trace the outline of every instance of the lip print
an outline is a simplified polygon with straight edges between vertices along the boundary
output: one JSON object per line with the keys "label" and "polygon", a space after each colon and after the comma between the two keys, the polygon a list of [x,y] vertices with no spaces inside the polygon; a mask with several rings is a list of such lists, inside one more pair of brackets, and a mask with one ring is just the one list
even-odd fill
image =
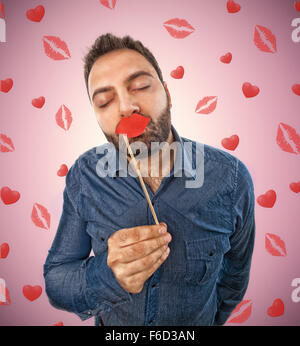
{"label": "lip print", "polygon": [[67,165],[63,164],[59,167],[61,168],[57,171],[57,175],[61,177],[66,176],[68,172],[68,168]]}
{"label": "lip print", "polygon": [[294,4],[295,9],[298,11],[300,11],[300,1],[295,1]]}
{"label": "lip print", "polygon": [[209,114],[215,110],[217,103],[217,96],[207,96],[205,97],[199,101],[196,107],[195,112],[199,114]]}
{"label": "lip print", "polygon": [[11,190],[9,187],[5,186],[1,188],[1,198],[4,204],[8,205],[11,204],[16,203],[20,198],[20,193],[17,191]]}
{"label": "lip print", "polygon": [[264,52],[275,53],[277,52],[276,43],[276,38],[274,34],[268,28],[258,25],[255,26],[254,35],[254,42],[258,49]]}
{"label": "lip print", "polygon": [[192,33],[193,33],[195,29],[184,19],[174,18],[167,21],[163,24],[164,26],[172,37],[179,39],[185,38],[186,37]]}
{"label": "lip print", "polygon": [[266,193],[259,196],[258,196],[257,200],[258,204],[262,206],[263,207],[267,208],[271,208],[274,206],[276,199],[276,193],[275,191],[271,189],[272,190],[268,190]]}
{"label": "lip print", "polygon": [[14,145],[11,139],[12,138],[10,138],[4,134],[0,134],[0,152],[11,152],[15,150]]}
{"label": "lip print", "polygon": [[0,305],[10,305],[11,303],[8,287],[7,289],[6,285],[5,280],[1,278],[0,279]]}
{"label": "lip print", "polygon": [[58,323],[51,325],[54,326],[64,326],[63,322],[61,321],[58,322]]}
{"label": "lip print", "polygon": [[278,145],[283,151],[295,154],[300,154],[300,137],[294,128],[289,125],[285,124],[281,122],[282,123],[279,123],[277,132],[276,141]]}
{"label": "lip print", "polygon": [[2,80],[0,82],[0,88],[2,92],[8,93],[11,89],[13,85],[13,80],[10,78],[6,78],[8,79]]}
{"label": "lip print", "polygon": [[292,87],[292,91],[297,95],[300,96],[300,84],[294,84]]}
{"label": "lip print", "polygon": [[5,18],[5,14],[4,5],[0,0],[0,18]]}
{"label": "lip print", "polygon": [[220,61],[224,63],[229,64],[231,62],[232,58],[232,54],[233,53],[229,52],[224,55],[220,57]]}
{"label": "lip print", "polygon": [[47,209],[43,206],[37,203],[36,202],[33,206],[33,207],[31,215],[31,219],[36,226],[44,229],[49,230],[50,226],[50,217],[51,217]]}
{"label": "lip print", "polygon": [[37,108],[42,108],[45,102],[45,98],[42,96],[38,98],[34,98],[32,101],[32,105]]}
{"label": "lip print", "polygon": [[282,257],[287,255],[286,247],[285,246],[285,242],[278,236],[274,234],[268,233],[266,234],[265,235],[265,247],[268,253],[269,253],[273,256],[282,256]]}
{"label": "lip print", "polygon": [[296,193],[299,193],[300,191],[300,180],[299,182],[295,182],[291,183],[290,184],[289,186],[292,191]]}
{"label": "lip print", "polygon": [[238,304],[234,310],[232,312],[228,320],[228,323],[242,323],[246,321],[250,316],[252,311],[252,301],[250,300],[243,300],[242,302]]}
{"label": "lip print", "polygon": [[43,39],[43,43],[45,52],[47,56],[54,60],[63,60],[68,59],[71,57],[67,44],[58,37],[54,36],[44,36]]}
{"label": "lip print", "polygon": [[128,117],[126,117],[122,118],[117,127],[115,131],[116,133],[121,134],[126,134],[128,138],[135,137],[136,137],[142,134],[147,126],[150,120],[150,116],[149,118],[141,115],[137,113],[134,113]]}
{"label": "lip print", "polygon": [[236,3],[232,0],[228,0],[226,5],[227,7],[228,14],[229,13],[236,13],[240,11],[241,7],[238,3]]}
{"label": "lip print", "polygon": [[116,2],[118,0],[100,0],[100,3],[104,6],[110,9],[114,9],[115,8]]}
{"label": "lip print", "polygon": [[250,97],[254,97],[258,94],[260,90],[259,87],[255,86],[248,82],[244,82],[242,86],[242,90],[245,97],[250,98]]}
{"label": "lip print", "polygon": [[222,139],[221,143],[224,148],[230,150],[235,150],[239,143],[239,139],[238,135],[233,135],[230,137]]}
{"label": "lip print", "polygon": [[34,8],[27,11],[26,12],[26,17],[31,21],[36,22],[40,22],[44,16],[45,10],[43,6],[41,5],[39,5]]}
{"label": "lip print", "polygon": [[174,79],[179,79],[183,78],[184,73],[184,69],[183,66],[178,66],[175,70],[171,71],[171,77],[176,78]]}
{"label": "lip print", "polygon": [[40,297],[40,296],[42,293],[42,287],[38,285],[34,286],[29,285],[25,285],[24,287],[23,285],[23,293],[24,297],[31,301],[33,301]]}
{"label": "lip print", "polygon": [[4,258],[3,259],[7,257],[9,252],[9,244],[7,243],[2,243],[0,246],[0,258]]}
{"label": "lip print", "polygon": [[267,310],[267,314],[271,317],[276,317],[280,316],[284,314],[284,305],[283,301],[279,298],[278,298],[274,300],[272,304]]}
{"label": "lip print", "polygon": [[55,117],[57,125],[59,126],[66,131],[69,130],[70,127],[72,122],[72,115],[70,110],[64,105],[62,105],[57,112]]}

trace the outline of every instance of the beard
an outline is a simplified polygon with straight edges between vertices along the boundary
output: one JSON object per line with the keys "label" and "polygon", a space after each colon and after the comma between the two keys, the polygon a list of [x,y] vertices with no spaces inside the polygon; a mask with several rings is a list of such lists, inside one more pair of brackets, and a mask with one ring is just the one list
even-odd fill
{"label": "beard", "polygon": [[[156,151],[151,150],[151,143],[156,142],[160,143],[162,142],[166,142],[169,136],[171,129],[171,118],[169,102],[168,101],[166,106],[161,113],[156,121],[151,118],[144,132],[140,135],[132,138],[128,138],[129,145],[135,142],[143,142],[146,146],[147,150],[142,151],[138,148],[135,153],[133,151],[133,155],[135,156],[139,155],[139,158],[150,156]],[[106,133],[102,130],[107,140],[114,145],[116,149],[124,153],[129,158],[131,157],[127,151],[126,143],[123,138],[121,138],[118,134],[110,135]],[[138,112],[134,112],[147,117],[150,117]]]}

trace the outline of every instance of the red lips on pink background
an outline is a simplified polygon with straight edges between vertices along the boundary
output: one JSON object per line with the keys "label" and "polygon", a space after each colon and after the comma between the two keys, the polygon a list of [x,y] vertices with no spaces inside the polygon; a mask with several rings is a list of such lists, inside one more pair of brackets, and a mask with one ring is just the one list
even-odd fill
{"label": "red lips on pink background", "polygon": [[184,19],[174,18],[164,22],[164,26],[171,36],[178,39],[182,39],[188,36],[194,32],[194,27],[186,20]]}
{"label": "red lips on pink background", "polygon": [[55,60],[62,60],[69,59],[71,56],[66,42],[55,36],[44,36],[43,39],[44,50],[47,56],[52,59]]}
{"label": "red lips on pink background", "polygon": [[213,112],[216,108],[217,102],[217,96],[206,96],[200,100],[197,104],[195,111],[196,113],[201,114],[209,114]]}
{"label": "red lips on pink background", "polygon": [[277,50],[276,45],[276,38],[275,36],[270,29],[260,25],[256,25],[254,31],[254,42],[258,49],[263,52],[274,53],[276,53]]}

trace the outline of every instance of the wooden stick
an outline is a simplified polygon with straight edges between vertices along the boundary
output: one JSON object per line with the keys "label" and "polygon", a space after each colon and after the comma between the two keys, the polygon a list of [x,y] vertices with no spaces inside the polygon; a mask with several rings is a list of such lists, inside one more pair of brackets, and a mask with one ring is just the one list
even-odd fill
{"label": "wooden stick", "polygon": [[123,134],[123,137],[125,141],[131,157],[132,159],[136,170],[141,184],[145,195],[149,205],[151,211],[156,224],[158,225],[159,223],[155,212],[150,199],[141,174],[140,170],[138,166],[135,158],[133,154],[126,134]]}

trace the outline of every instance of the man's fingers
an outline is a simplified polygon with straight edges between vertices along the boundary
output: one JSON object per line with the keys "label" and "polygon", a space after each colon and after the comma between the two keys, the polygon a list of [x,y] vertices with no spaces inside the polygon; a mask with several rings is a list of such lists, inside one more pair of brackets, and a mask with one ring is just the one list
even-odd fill
{"label": "man's fingers", "polygon": [[137,243],[131,244],[125,247],[123,247],[119,250],[119,254],[118,257],[120,262],[123,263],[128,263],[144,257],[150,254],[156,250],[164,245],[169,243],[171,239],[171,234],[170,236],[169,232],[158,237],[144,240]]}
{"label": "man's fingers", "polygon": [[167,249],[169,249],[167,245],[164,245],[159,248],[147,256],[141,258],[135,261],[128,263],[122,265],[123,268],[126,268],[126,274],[129,280],[134,282],[134,276],[138,274],[140,274],[145,278],[144,281],[146,281],[146,276],[147,278],[151,275],[147,276],[148,271],[153,269],[155,271],[163,262],[167,257],[169,250]]}
{"label": "man's fingers", "polygon": [[120,230],[116,232],[111,236],[112,240],[117,242],[120,247],[128,246],[128,245],[148,239],[154,238],[160,236],[159,229],[163,226],[161,225],[147,225],[143,226],[139,226],[130,228],[125,228]]}

